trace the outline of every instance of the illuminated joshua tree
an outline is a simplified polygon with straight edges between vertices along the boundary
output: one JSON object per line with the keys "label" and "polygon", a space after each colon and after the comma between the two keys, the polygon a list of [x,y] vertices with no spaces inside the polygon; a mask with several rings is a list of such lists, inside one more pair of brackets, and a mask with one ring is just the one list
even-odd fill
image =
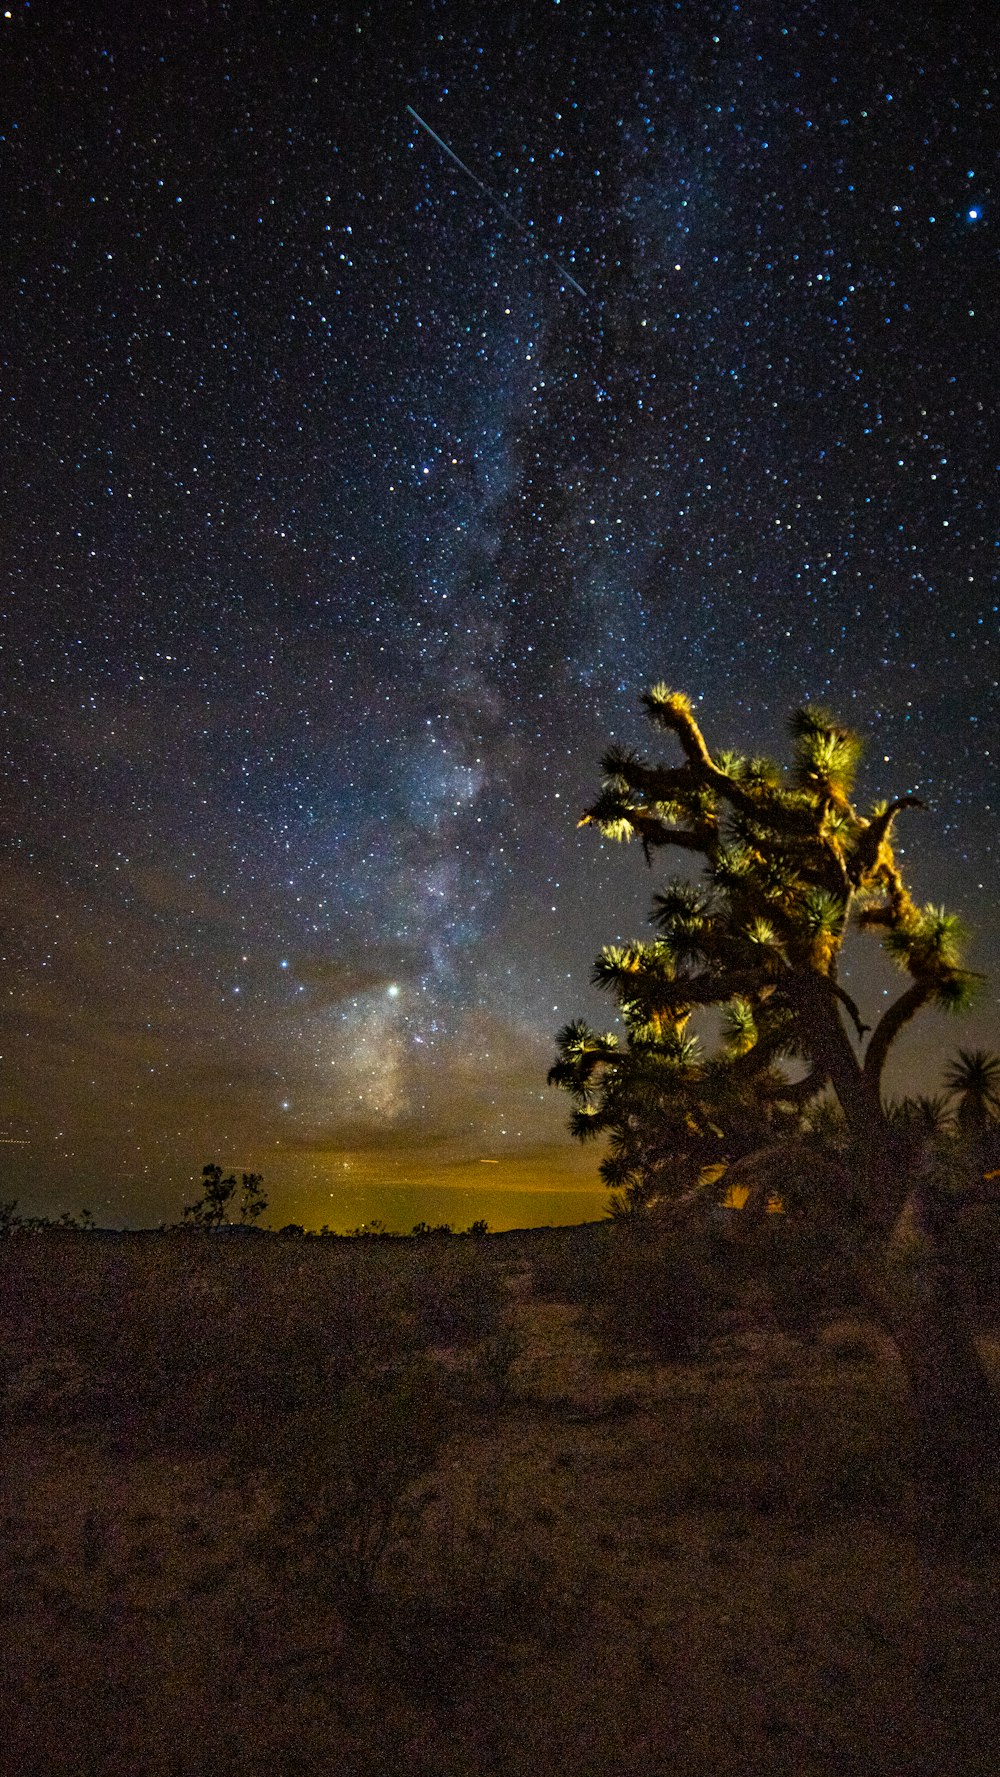
{"label": "illuminated joshua tree", "polygon": [[[785,772],[767,760],[710,751],[686,697],[658,684],[643,699],[648,715],[679,744],[681,763],[660,765],[616,748],[605,757],[602,792],[580,821],[616,841],[639,840],[650,863],[654,852],[674,847],[701,863],[701,882],[673,880],[653,900],[654,941],[603,950],[594,977],[615,994],[626,1030],[624,1045],[579,1023],[564,1027],[550,1079],[574,1096],[573,1133],[610,1133],[612,1147],[603,1174],[633,1199],[698,1201],[697,1176],[712,1158],[727,1163],[726,1182],[749,1185],[751,1213],[803,1163],[802,1117],[832,1090],[843,1114],[851,1147],[847,1162],[828,1149],[810,1162],[816,1185],[813,1213],[853,1247],[868,1293],[892,1325],[920,1408],[933,1415],[945,1404],[951,1452],[971,1438],[977,1413],[992,1426],[996,1406],[949,1289],[948,1265],[931,1266],[919,1327],[896,1308],[887,1261],[893,1232],[908,1202],[932,1244],[940,1228],[932,1179],[912,1174],[913,1144],[899,1141],[882,1102],[885,1061],[902,1030],[928,1004],[962,1010],[975,980],[961,964],[959,922],[940,908],[915,905],[892,850],[893,825],[901,811],[922,805],[909,794],[862,814],[850,800],[861,740],[821,709],[801,709],[791,717],[792,760]],[[877,936],[908,982],[870,1026],[837,976],[844,944],[851,931]],[[718,1051],[706,1057],[687,1030],[691,1014],[702,1007],[722,1012],[723,1034]],[[784,1070],[788,1059],[799,1063],[797,1079]]]}

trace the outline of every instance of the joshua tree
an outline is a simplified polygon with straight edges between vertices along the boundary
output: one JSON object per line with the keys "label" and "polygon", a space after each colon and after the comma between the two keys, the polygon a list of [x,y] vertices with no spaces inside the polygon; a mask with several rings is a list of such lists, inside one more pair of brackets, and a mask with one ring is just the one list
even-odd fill
{"label": "joshua tree", "polygon": [[[751,1215],[804,1159],[802,1117],[832,1090],[850,1139],[846,1159],[827,1147],[812,1166],[815,1214],[853,1255],[865,1291],[893,1332],[909,1375],[924,1440],[940,1476],[959,1473],[995,1447],[996,1404],[964,1320],[943,1241],[938,1189],[930,1172],[913,1167],[914,1144],[896,1132],[882,1102],[882,1074],[891,1047],[912,1018],[929,1003],[959,1011],[967,1002],[975,980],[961,965],[959,924],[941,908],[915,906],[892,850],[893,823],[904,809],[923,806],[910,794],[861,814],[850,801],[860,739],[821,709],[801,709],[791,716],[792,762],[785,773],[768,761],[710,752],[687,698],[658,684],[642,700],[652,721],[679,743],[680,764],[655,764],[622,749],[606,755],[602,793],[581,819],[615,841],[639,840],[646,855],[673,846],[702,863],[702,882],[674,881],[655,897],[651,919],[660,931],[656,940],[602,951],[594,977],[615,993],[627,1031],[625,1047],[578,1024],[563,1029],[552,1079],[575,1096],[574,1133],[610,1130],[613,1147],[604,1174],[636,1192],[698,1202],[697,1175],[711,1157],[727,1162],[726,1183],[748,1183]],[[844,942],[850,931],[876,935],[909,982],[871,1025],[837,977]],[[903,1303],[891,1261],[894,1234],[905,1207],[923,1233],[928,1256],[919,1289]],[[718,1053],[704,1058],[687,1034],[687,1020],[700,1007],[723,1011],[725,1037]],[[782,1066],[788,1058],[799,1064],[795,1079]]]}
{"label": "joshua tree", "polygon": [[916,1140],[925,1142],[938,1142],[954,1133],[954,1120],[947,1096],[943,1094],[931,1095],[904,1096],[904,1098],[886,1105],[886,1114],[892,1128],[899,1133],[906,1133]]}
{"label": "joshua tree", "polygon": [[787,1162],[789,1144],[802,1130],[802,1105],[815,1089],[813,1079],[799,1087],[762,1051],[745,1062],[755,1045],[756,1029],[748,1002],[739,999],[724,1008],[720,1053],[706,1057],[699,1040],[688,1032],[689,1010],[658,1012],[629,995],[628,977],[653,953],[662,968],[672,966],[664,945],[608,947],[597,960],[594,981],[613,988],[627,1036],[623,1047],[614,1033],[599,1034],[578,1020],[557,1033],[558,1059],[549,1074],[549,1083],[564,1087],[575,1100],[570,1129],[580,1141],[609,1135],[609,1147],[598,1171],[614,1189],[613,1212],[654,1210],[660,1214],[696,1203],[703,1181],[744,1158],[780,1144]]}
{"label": "joshua tree", "polygon": [[959,1049],[956,1058],[946,1071],[945,1082],[948,1092],[958,1098],[957,1122],[964,1133],[980,1135],[1000,1116],[1000,1056],[978,1049],[974,1051]]}

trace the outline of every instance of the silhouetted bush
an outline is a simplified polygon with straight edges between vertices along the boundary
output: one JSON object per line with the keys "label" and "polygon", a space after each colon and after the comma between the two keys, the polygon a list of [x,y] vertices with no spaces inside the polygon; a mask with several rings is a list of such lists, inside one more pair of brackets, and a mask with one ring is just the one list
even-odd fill
{"label": "silhouetted bush", "polygon": [[863,1299],[846,1250],[841,1251],[832,1243],[828,1230],[780,1215],[766,1216],[754,1233],[743,1262],[747,1274],[765,1286],[779,1330],[797,1336],[814,1337],[826,1319],[864,1310]]}
{"label": "silhouetted bush", "polygon": [[[634,1218],[596,1226],[556,1232],[530,1253],[534,1288],[538,1296],[584,1308],[607,1337],[668,1359],[695,1357],[713,1337],[726,1329],[726,1314],[738,1308],[750,1315],[766,1304],[768,1325],[811,1338],[826,1319],[864,1308],[848,1257],[834,1249],[823,1231],[784,1215],[768,1215],[756,1224],[744,1226],[735,1211],[730,1218],[687,1229],[663,1229],[651,1219]],[[984,1274],[989,1267],[983,1248]]]}
{"label": "silhouetted bush", "polygon": [[867,1362],[848,1374],[841,1369],[835,1387],[819,1376],[810,1387],[803,1372],[784,1382],[765,1372],[706,1395],[675,1422],[669,1446],[663,1444],[656,1482],[657,1509],[668,1514],[717,1509],[727,1502],[738,1502],[748,1513],[787,1516],[800,1525],[812,1524],[843,1514],[861,1513],[902,1524],[913,1505],[912,1468],[913,1424],[903,1403],[893,1396],[883,1371]]}
{"label": "silhouetted bush", "polygon": [[618,1341],[669,1361],[696,1358],[721,1328],[721,1313],[732,1305],[733,1293],[723,1274],[722,1259],[713,1260],[703,1241],[641,1237],[624,1227],[615,1229],[606,1257],[604,1277],[593,1305],[596,1320],[604,1332]]}
{"label": "silhouetted bush", "polygon": [[261,1547],[268,1563],[290,1581],[322,1600],[356,1604],[373,1592],[387,1551],[420,1505],[409,1498],[435,1461],[454,1426],[454,1407],[439,1370],[422,1359],[380,1374],[356,1377],[338,1396],[319,1388],[257,1449],[254,1467],[273,1500],[273,1515]]}
{"label": "silhouetted bush", "polygon": [[405,1251],[400,1269],[420,1338],[431,1345],[466,1345],[498,1334],[507,1314],[507,1300],[502,1279],[495,1267],[484,1264],[475,1245],[456,1241],[441,1242],[428,1238]]}
{"label": "silhouetted bush", "polygon": [[481,1376],[475,1363],[464,1363],[461,1384],[479,1408],[502,1397],[508,1298],[496,1266],[484,1263],[472,1241],[370,1243],[227,1238],[210,1232],[107,1238],[51,1231],[5,1239],[0,1250],[0,1365],[7,1369],[6,1407],[15,1420],[91,1421],[125,1448],[199,1448],[238,1451],[321,1397],[333,1401],[361,1380],[388,1373],[433,1347],[483,1348]]}
{"label": "silhouetted bush", "polygon": [[954,1232],[954,1252],[956,1265],[970,1304],[977,1312],[994,1316],[1000,1312],[1000,1208],[990,1205],[980,1205],[965,1210],[958,1216]]}
{"label": "silhouetted bush", "polygon": [[530,1262],[534,1292],[542,1299],[567,1303],[574,1306],[589,1306],[601,1297],[604,1291],[608,1249],[615,1232],[610,1222],[605,1224],[591,1224],[576,1228],[553,1230],[534,1239],[526,1248],[526,1256]]}

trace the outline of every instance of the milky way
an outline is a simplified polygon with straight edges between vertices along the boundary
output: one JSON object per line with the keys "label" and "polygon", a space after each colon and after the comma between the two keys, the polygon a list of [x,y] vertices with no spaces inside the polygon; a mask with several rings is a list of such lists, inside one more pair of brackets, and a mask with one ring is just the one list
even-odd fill
{"label": "milky way", "polygon": [[[574,1014],[609,1019],[587,977],[602,942],[641,933],[653,881],[638,858],[575,830],[609,736],[645,744],[637,692],[657,678],[692,692],[711,740],[780,752],[787,708],[808,698],[831,704],[869,735],[864,795],[919,791],[930,806],[901,835],[918,894],[965,913],[981,969],[996,958],[997,599],[995,581],[995,72],[986,45],[886,4],[864,34],[842,6],[408,5],[305,14],[276,6],[173,5],[117,23],[97,9],[14,4],[0,22],[11,104],[2,139],[8,218],[3,334],[3,868],[8,915],[0,1120],[12,1196],[39,1211],[91,1204],[100,1219],[144,1221],[176,1213],[206,1159],[263,1170],[281,1218],[344,1226],[378,1211],[542,1221],[601,1211],[595,1156],[568,1143],[563,1103],[544,1086],[554,1030]],[[945,1043],[999,1043],[993,985],[963,1028],[930,1020],[907,1054],[930,1082]],[[500,210],[418,128],[410,105],[501,198]],[[880,996],[886,976],[854,977]]]}

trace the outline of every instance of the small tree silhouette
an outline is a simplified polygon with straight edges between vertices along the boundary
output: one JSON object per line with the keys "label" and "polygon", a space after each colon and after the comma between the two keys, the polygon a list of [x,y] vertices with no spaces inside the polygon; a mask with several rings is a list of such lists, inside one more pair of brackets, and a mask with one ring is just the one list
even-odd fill
{"label": "small tree silhouette", "polygon": [[203,1194],[195,1203],[184,1206],[184,1223],[204,1228],[218,1228],[226,1219],[228,1205],[236,1189],[235,1174],[224,1178],[221,1167],[210,1162],[202,1168]]}
{"label": "small tree silhouette", "polygon": [[263,1189],[263,1175],[243,1172],[242,1177],[242,1192],[240,1206],[240,1222],[244,1224],[254,1224],[268,1207],[268,1199]]}

